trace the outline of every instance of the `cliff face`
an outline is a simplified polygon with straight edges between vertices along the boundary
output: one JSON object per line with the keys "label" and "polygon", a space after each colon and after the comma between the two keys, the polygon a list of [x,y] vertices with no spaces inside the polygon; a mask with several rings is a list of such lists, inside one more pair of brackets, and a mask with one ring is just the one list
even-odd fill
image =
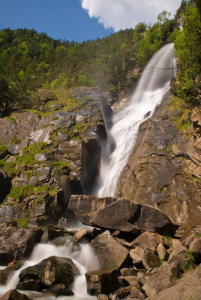
{"label": "cliff face", "polygon": [[201,154],[199,146],[201,125],[200,118],[200,112],[197,107],[193,112],[188,109],[181,99],[177,99],[169,92],[164,98],[161,104],[157,108],[153,117],[149,119],[141,125],[138,138],[128,161],[119,179],[116,196],[131,199],[139,203],[148,204],[159,208],[163,211],[175,222],[182,226],[180,228],[201,225],[201,175],[200,170]]}

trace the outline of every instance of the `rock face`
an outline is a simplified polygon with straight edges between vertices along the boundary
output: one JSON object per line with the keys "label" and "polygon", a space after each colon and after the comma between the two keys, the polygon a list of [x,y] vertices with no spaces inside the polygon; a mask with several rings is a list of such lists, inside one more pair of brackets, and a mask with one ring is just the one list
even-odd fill
{"label": "rock face", "polygon": [[166,290],[159,292],[159,294],[152,298],[150,299],[157,300],[173,300],[194,299],[200,299],[201,291],[201,287],[200,283],[201,277],[201,265],[199,265],[198,269],[192,274],[188,274],[182,278],[178,280],[176,285],[166,289]]}
{"label": "rock face", "polygon": [[111,236],[109,232],[105,232],[92,240],[91,245],[94,250],[94,251],[99,263],[99,267],[98,269],[102,270],[113,269],[118,270],[124,267],[130,266],[129,265],[130,261],[129,254],[128,250],[120,244]]}
{"label": "rock face", "polygon": [[31,229],[17,228],[10,227],[6,228],[1,228],[0,237],[0,264],[2,265],[6,265],[13,261],[15,254],[17,259],[21,259],[25,257],[30,254],[33,248],[35,240],[35,234],[33,230]]}
{"label": "rock face", "polygon": [[180,273],[180,269],[179,264],[178,262],[175,262],[169,265],[166,263],[161,267],[157,269],[156,270],[156,274],[152,276],[148,279],[146,281],[142,288],[145,293],[148,297],[152,297],[157,293],[161,292],[161,291],[170,287],[176,283],[179,277]]}
{"label": "rock face", "polygon": [[16,263],[11,266],[6,268],[1,271],[0,276],[0,284],[6,284],[7,281],[9,277],[13,275],[14,271],[19,270],[24,264],[24,262],[22,261],[17,261]]}
{"label": "rock face", "polygon": [[89,196],[78,195],[74,195],[70,197],[69,207],[75,214],[78,219],[84,224],[96,227],[108,229],[118,230],[123,232],[127,232],[131,233],[138,234],[145,232],[145,231],[171,234],[176,230],[177,226],[171,222],[167,215],[161,211],[150,206],[146,205],[141,205],[133,201],[126,199],[121,199],[109,197],[101,198]]}
{"label": "rock face", "polygon": [[[190,116],[192,111],[185,107],[183,101],[180,105],[172,103],[173,97],[170,93],[164,99],[162,105],[158,106],[153,117],[141,124],[138,138],[128,161],[120,177],[117,185],[116,196],[119,197],[131,199],[139,203],[148,204],[159,208],[169,216],[174,222],[182,225],[195,226],[201,224],[200,197],[201,194],[200,185],[195,179],[195,175],[199,178],[201,162],[201,157],[199,153],[200,141],[200,122],[199,120],[200,110],[193,114],[192,125],[191,125],[188,115]],[[182,128],[182,124],[184,117],[189,129]]]}
{"label": "rock face", "polygon": [[87,283],[87,290],[89,294],[93,295],[106,294],[108,295],[113,292],[118,288],[118,274],[117,270],[101,270],[97,271],[92,271],[88,272],[85,274]]}

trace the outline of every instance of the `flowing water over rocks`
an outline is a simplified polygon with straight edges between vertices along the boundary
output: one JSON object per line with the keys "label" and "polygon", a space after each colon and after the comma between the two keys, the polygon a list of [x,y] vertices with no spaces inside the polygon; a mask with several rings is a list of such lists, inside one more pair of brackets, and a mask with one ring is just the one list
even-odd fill
{"label": "flowing water over rocks", "polygon": [[[103,144],[104,148],[102,151],[102,158],[100,174],[92,194],[99,197],[111,196],[115,196],[115,192],[119,175],[127,162],[133,148],[138,135],[140,124],[153,115],[156,108],[161,102],[162,98],[169,89],[171,79],[175,73],[175,67],[176,65],[173,53],[173,44],[168,44],[159,50],[155,56],[151,59],[142,75],[138,86],[129,105],[122,110],[114,114],[111,121],[112,123],[111,129],[106,127],[108,135],[107,145]],[[112,153],[108,151],[110,143],[115,144],[115,149]]]}

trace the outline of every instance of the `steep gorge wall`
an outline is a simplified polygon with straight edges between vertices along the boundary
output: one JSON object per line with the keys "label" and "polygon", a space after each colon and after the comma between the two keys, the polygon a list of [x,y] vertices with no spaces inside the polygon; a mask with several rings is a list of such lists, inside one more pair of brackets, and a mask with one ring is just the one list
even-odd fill
{"label": "steep gorge wall", "polygon": [[201,180],[200,167],[201,153],[199,147],[199,133],[200,129],[199,118],[199,109],[195,109],[192,113],[181,99],[174,99],[173,95],[169,92],[164,98],[161,104],[157,108],[154,116],[143,123],[140,127],[139,136],[128,161],[118,181],[118,187],[116,191],[116,196],[131,199],[139,203],[148,204],[159,208],[167,214],[175,222],[181,225],[181,228],[187,228],[194,226],[201,225]]}

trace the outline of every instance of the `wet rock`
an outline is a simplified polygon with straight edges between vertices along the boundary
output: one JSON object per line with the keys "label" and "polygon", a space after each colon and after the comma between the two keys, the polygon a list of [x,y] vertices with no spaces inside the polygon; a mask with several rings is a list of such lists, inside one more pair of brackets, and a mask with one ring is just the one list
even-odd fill
{"label": "wet rock", "polygon": [[75,214],[78,219],[83,223],[87,225],[102,228],[117,230],[124,232],[128,232],[138,234],[148,231],[151,232],[164,233],[169,234],[175,232],[178,226],[177,226],[171,222],[167,215],[158,209],[152,207],[147,205],[141,205],[127,199],[119,199],[110,197],[102,198],[80,195],[74,195],[70,197],[69,207]]}
{"label": "wet rock", "polygon": [[68,233],[64,228],[57,226],[51,225],[53,224],[48,224],[46,229],[44,233],[43,234],[41,241],[42,243],[47,242],[59,237],[62,237],[68,235]]}
{"label": "wet rock", "polygon": [[162,291],[151,299],[156,300],[171,300],[196,299],[200,299],[201,291],[200,278],[201,280],[201,266],[200,264],[198,268],[194,273],[188,274],[186,275],[177,281],[177,284]]}
{"label": "wet rock", "polygon": [[83,189],[84,193],[88,194],[92,189],[94,181],[94,179],[98,176],[100,168],[101,156],[101,149],[100,144],[97,138],[92,138],[94,139],[90,139],[85,143],[84,141],[82,144],[82,165],[81,178],[81,182]]}
{"label": "wet rock", "polygon": [[0,264],[2,265],[6,265],[13,261],[15,255],[18,260],[23,258],[29,255],[31,252],[33,248],[35,240],[35,235],[34,230],[30,229],[18,228],[11,227],[11,228],[7,227],[9,228],[1,228],[0,235]]}
{"label": "wet rock", "polygon": [[169,241],[164,237],[156,233],[146,232],[142,234],[130,244],[134,247],[139,247],[143,249],[148,249],[154,251],[152,252],[156,252],[157,247],[161,242],[161,244],[166,246],[167,248],[169,245]]}
{"label": "wet rock", "polygon": [[0,283],[2,284],[6,284],[7,281],[9,277],[11,277],[15,271],[20,269],[24,264],[24,262],[22,261],[16,261],[13,265],[2,270],[0,276]]}
{"label": "wet rock", "polygon": [[43,288],[52,288],[53,285],[58,284],[64,284],[67,286],[73,283],[75,274],[76,275],[80,275],[79,271],[71,259],[61,257],[57,257],[53,256],[42,261],[38,264],[34,266],[28,267],[24,269],[21,271],[19,276],[20,280],[20,284],[28,282],[31,280],[33,280],[39,283],[39,285]]}
{"label": "wet rock", "polygon": [[38,161],[46,161],[50,158],[49,154],[45,153],[39,153],[35,155],[35,160]]}
{"label": "wet rock", "polygon": [[163,290],[164,290],[170,287],[176,283],[178,279],[180,274],[180,269],[179,264],[180,263],[176,262],[171,264],[164,263],[162,267],[161,267],[156,270],[154,275],[153,275],[148,279],[146,281],[142,288],[142,289],[148,297],[152,297]]}
{"label": "wet rock", "polygon": [[24,290],[37,291],[41,291],[42,289],[40,285],[37,281],[33,279],[31,279],[21,282],[18,283],[16,288],[19,290]]}
{"label": "wet rock", "polygon": [[88,293],[92,295],[107,294],[113,293],[118,286],[118,274],[117,270],[112,270],[110,269],[108,270],[90,271],[85,274],[87,283],[87,289]]}
{"label": "wet rock", "polygon": [[145,268],[148,270],[151,268],[156,268],[160,266],[160,258],[156,255],[155,255],[153,251],[147,249],[145,250],[144,251],[144,252],[142,256],[142,262]]}
{"label": "wet rock", "polygon": [[99,235],[95,238],[92,240],[91,245],[94,250],[94,251],[99,263],[99,269],[103,270],[110,269],[114,269],[118,270],[129,265],[130,259],[128,250],[120,244],[111,236],[109,232],[105,232],[105,233]]}
{"label": "wet rock", "polygon": [[1,300],[31,300],[24,294],[22,294],[17,291],[18,290],[12,289],[10,290],[2,296]]}
{"label": "wet rock", "polygon": [[51,292],[55,294],[56,297],[63,295],[64,296],[70,296],[74,295],[74,294],[71,289],[70,289],[64,284],[57,284],[53,286],[50,290]]}

